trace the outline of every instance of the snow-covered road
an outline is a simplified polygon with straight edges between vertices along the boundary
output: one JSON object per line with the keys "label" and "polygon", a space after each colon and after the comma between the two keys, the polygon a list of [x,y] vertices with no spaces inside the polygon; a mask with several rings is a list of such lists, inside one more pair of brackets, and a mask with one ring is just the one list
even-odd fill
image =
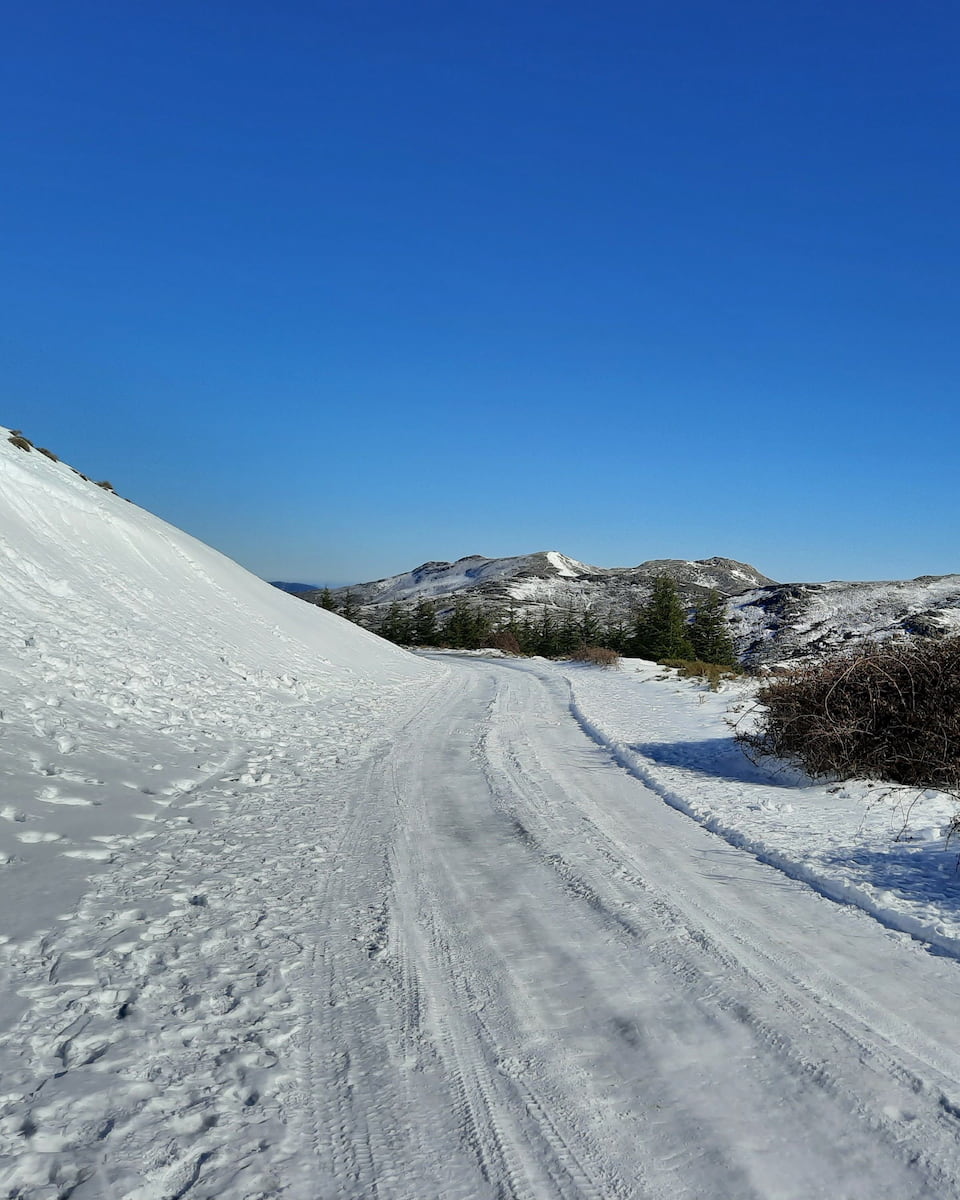
{"label": "snow-covered road", "polygon": [[0,438],[0,1195],[7,1200],[581,1200],[916,1200],[960,1200],[960,890],[945,798],[818,784],[744,760],[723,718],[749,701],[740,690],[714,696],[638,660],[617,674],[549,662],[413,656],[330,614],[279,593],[207,547],[50,460]]}
{"label": "snow-covered road", "polygon": [[337,732],[354,752],[331,756],[318,711],[287,706],[284,731],[190,792],[188,821],[174,805],[150,841],[105,875],[58,929],[7,957],[20,1006],[2,1055],[1,1178],[11,1197],[154,1200],[238,1197],[548,1200],[553,1197],[795,1200],[960,1197],[960,1059],[953,1034],[960,998],[958,964],[781,874],[668,806],[579,726],[564,673],[547,664],[445,658],[432,677],[341,711]]}
{"label": "snow-covered road", "polygon": [[320,948],[298,982],[315,996],[312,1031],[301,1055],[312,1139],[321,1168],[314,1194],[351,1197],[708,1197],[765,1198],[955,1196],[960,1166],[959,1061],[953,1037],[960,987],[955,964],[929,955],[854,910],[841,908],[697,827],[620,768],[573,721],[565,681],[546,669],[448,660],[451,675],[430,701],[360,776],[331,883],[315,901]]}

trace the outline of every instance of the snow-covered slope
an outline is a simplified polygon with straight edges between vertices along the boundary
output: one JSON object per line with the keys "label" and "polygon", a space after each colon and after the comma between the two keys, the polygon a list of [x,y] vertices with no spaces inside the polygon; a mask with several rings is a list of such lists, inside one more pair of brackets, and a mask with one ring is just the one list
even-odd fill
{"label": "snow-covered slope", "polygon": [[428,666],[346,621],[280,593],[205,545],[35,451],[17,448],[0,429],[0,865],[0,905],[5,936],[47,926],[69,891],[98,862],[109,860],[121,839],[150,828],[151,811],[194,788],[198,781],[224,767],[246,735],[269,729],[278,712],[322,695],[345,703],[365,688],[423,678]]}
{"label": "snow-covered slope", "polygon": [[277,1165],[309,1143],[280,1115],[291,1076],[276,1066],[292,1031],[308,1024],[288,990],[285,973],[298,958],[290,927],[333,870],[326,855],[343,834],[339,795],[356,762],[381,751],[388,731],[442,672],[343,620],[278,591],[206,546],[35,450],[18,448],[0,428],[0,1195],[158,1200],[189,1194],[244,1197],[275,1194]]}
{"label": "snow-covered slope", "polygon": [[450,608],[456,597],[466,595],[494,608],[505,609],[583,607],[628,616],[648,594],[654,576],[665,572],[674,578],[683,597],[692,604],[707,591],[718,590],[726,596],[773,582],[749,565],[723,558],[700,560],[652,560],[630,568],[605,568],[585,564],[554,550],[513,557],[489,558],[477,554],[453,562],[429,562],[400,575],[336,590],[335,595],[342,600],[348,592],[365,617],[375,621],[380,610],[394,602],[413,607],[421,598],[436,601],[441,613]]}
{"label": "snow-covered slope", "polygon": [[881,639],[908,634],[935,635],[960,632],[960,574],[901,581],[840,582],[784,584],[761,588],[737,596],[727,604],[739,651],[746,662],[756,664],[787,660],[805,655],[829,653],[871,639]]}

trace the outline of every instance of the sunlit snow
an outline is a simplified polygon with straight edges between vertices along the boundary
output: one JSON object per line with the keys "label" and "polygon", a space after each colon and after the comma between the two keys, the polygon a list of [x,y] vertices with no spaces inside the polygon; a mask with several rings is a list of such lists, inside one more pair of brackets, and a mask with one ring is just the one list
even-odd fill
{"label": "sunlit snow", "polygon": [[[728,722],[750,719],[744,687],[711,694],[645,662],[609,674],[569,664],[445,655],[415,657],[258,580],[207,547],[45,457],[13,446],[0,430],[0,1191],[17,1200],[449,1199],[786,1200],[960,1197],[960,1062],[952,1029],[960,1000],[958,895],[946,797],[819,783],[739,754]],[[554,554],[559,573],[583,566]]]}

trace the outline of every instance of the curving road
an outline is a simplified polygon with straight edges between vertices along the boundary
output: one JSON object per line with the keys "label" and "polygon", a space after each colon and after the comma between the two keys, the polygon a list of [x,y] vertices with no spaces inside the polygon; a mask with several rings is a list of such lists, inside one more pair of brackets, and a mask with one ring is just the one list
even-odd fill
{"label": "curving road", "polygon": [[666,805],[586,736],[571,715],[566,684],[532,665],[444,658],[449,674],[426,694],[388,748],[357,767],[346,801],[344,833],[314,915],[319,945],[299,985],[311,993],[310,1034],[301,1051],[304,1124],[318,1163],[313,1195],[384,1200],[610,1198],[765,1200],[950,1198],[960,1195],[960,1064],[954,1031],[960,996],[959,966],[826,899],[726,844]]}

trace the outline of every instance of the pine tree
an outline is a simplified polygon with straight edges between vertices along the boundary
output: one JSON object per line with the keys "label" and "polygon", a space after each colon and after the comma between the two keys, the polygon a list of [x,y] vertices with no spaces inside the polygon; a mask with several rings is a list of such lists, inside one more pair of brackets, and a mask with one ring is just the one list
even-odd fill
{"label": "pine tree", "polygon": [[378,635],[396,644],[407,645],[411,643],[411,624],[409,615],[398,601],[393,601],[389,606],[377,629]]}
{"label": "pine tree", "polygon": [[579,637],[581,643],[588,646],[596,646],[604,644],[604,632],[599,619],[593,609],[586,607],[583,611],[580,618]]}
{"label": "pine tree", "polygon": [[326,585],[320,593],[319,606],[328,611],[337,612],[337,605],[330,588]]}
{"label": "pine tree", "polygon": [[622,615],[612,610],[608,615],[606,626],[603,630],[602,639],[599,644],[603,646],[614,650],[621,655],[628,653],[631,649],[631,632]]}
{"label": "pine tree", "polygon": [[571,656],[582,642],[581,629],[581,618],[572,606],[565,610],[563,617],[557,630],[556,645],[556,653],[561,657],[565,658]]}
{"label": "pine tree", "polygon": [[442,641],[452,648],[463,649],[474,648],[473,642],[475,635],[476,624],[474,611],[469,602],[463,597],[456,597],[454,607],[444,627]]}
{"label": "pine tree", "polygon": [[545,608],[539,626],[539,635],[536,653],[549,658],[556,657],[560,654],[558,627],[549,612]]}
{"label": "pine tree", "polygon": [[660,575],[655,578],[650,597],[637,613],[632,649],[637,656],[657,661],[668,659],[693,659],[694,653],[689,639],[684,610],[673,579],[667,575]]}
{"label": "pine tree", "polygon": [[525,654],[531,655],[540,653],[539,647],[540,643],[539,628],[529,611],[519,623],[516,628],[516,633],[521,650]]}
{"label": "pine tree", "polygon": [[689,628],[689,637],[698,658],[704,662],[732,666],[737,666],[737,659],[732,638],[729,632],[725,611],[724,599],[719,592],[713,591],[696,608],[692,622]]}
{"label": "pine tree", "polygon": [[439,639],[439,628],[434,601],[421,597],[413,614],[413,640],[416,645],[423,646],[435,646]]}
{"label": "pine tree", "polygon": [[476,605],[473,610],[472,648],[482,648],[489,645],[493,624],[490,612],[483,605]]}
{"label": "pine tree", "polygon": [[359,606],[356,601],[356,597],[352,591],[348,591],[344,597],[340,611],[340,615],[346,619],[359,624],[360,614]]}

